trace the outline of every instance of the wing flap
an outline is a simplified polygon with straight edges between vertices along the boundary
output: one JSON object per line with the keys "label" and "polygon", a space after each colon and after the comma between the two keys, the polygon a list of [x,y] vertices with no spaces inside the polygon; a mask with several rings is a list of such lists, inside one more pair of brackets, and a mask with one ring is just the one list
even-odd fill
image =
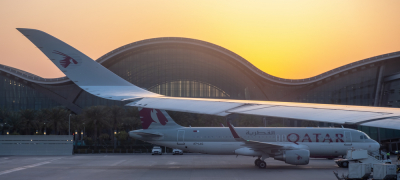
{"label": "wing flap", "polygon": [[366,122],[362,124],[363,126],[378,127],[392,129],[400,129],[400,117],[393,117],[391,118],[387,118],[375,121]]}
{"label": "wing flap", "polygon": [[340,124],[346,124],[344,123],[352,124],[353,122],[357,122],[361,120],[377,118],[383,115],[390,115],[390,113],[374,112],[369,111],[349,110],[337,109],[317,108],[297,106],[270,106],[266,107],[258,108],[254,109],[244,108],[239,108],[231,110],[228,110],[229,113],[233,113],[251,115],[269,116],[278,117],[282,117],[283,114],[287,118],[299,119],[315,121],[321,121],[332,122]]}

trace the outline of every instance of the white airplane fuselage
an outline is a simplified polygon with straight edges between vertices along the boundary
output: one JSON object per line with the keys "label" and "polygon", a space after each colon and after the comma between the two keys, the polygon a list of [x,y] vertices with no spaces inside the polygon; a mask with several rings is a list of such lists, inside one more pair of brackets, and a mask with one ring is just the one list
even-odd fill
{"label": "white airplane fuselage", "polygon": [[[348,149],[364,149],[370,151],[378,151],[380,146],[377,142],[371,139],[363,132],[356,130],[344,128],[280,128],[273,127],[265,128],[240,128],[235,128],[238,135],[244,139],[249,140],[275,144],[283,146],[287,149],[306,149],[310,151],[310,156],[336,156],[345,155]],[[228,127],[189,127],[191,128],[181,127],[183,128],[169,129],[165,128],[157,129],[136,130],[130,132],[130,136],[153,144],[181,149],[185,151],[210,154],[227,155],[237,154],[242,155],[257,156],[266,153],[273,156],[279,148],[268,148],[262,151],[253,152],[249,149],[241,149],[245,147],[243,142],[236,141]],[[162,135],[159,137],[143,137],[135,134],[135,132],[143,132]],[[243,155],[243,150],[246,152]],[[242,151],[238,151],[240,148]]]}

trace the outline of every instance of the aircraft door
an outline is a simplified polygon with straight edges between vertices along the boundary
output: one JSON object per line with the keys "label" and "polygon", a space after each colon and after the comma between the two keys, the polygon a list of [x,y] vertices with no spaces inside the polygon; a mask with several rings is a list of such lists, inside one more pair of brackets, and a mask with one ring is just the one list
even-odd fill
{"label": "aircraft door", "polygon": [[177,133],[177,145],[185,145],[184,139],[185,131],[186,130],[178,130]]}
{"label": "aircraft door", "polygon": [[280,135],[276,135],[276,142],[280,142]]}
{"label": "aircraft door", "polygon": [[344,134],[345,138],[345,142],[344,145],[347,146],[351,146],[352,145],[352,141],[351,132],[349,131],[345,131]]}

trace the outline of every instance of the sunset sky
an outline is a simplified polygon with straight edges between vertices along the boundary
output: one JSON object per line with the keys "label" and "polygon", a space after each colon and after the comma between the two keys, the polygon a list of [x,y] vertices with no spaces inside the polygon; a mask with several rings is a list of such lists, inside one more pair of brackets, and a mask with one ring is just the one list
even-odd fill
{"label": "sunset sky", "polygon": [[46,78],[65,76],[31,42],[14,28],[31,28],[44,31],[66,42],[95,60],[106,53],[123,45],[144,39],[160,37],[183,37],[197,39],[213,43],[231,50],[246,59],[265,72],[278,77],[296,79],[311,77],[340,66],[369,57],[392,52],[400,51],[400,0],[300,0],[252,0],[248,1],[236,0],[204,0],[200,1],[184,0],[147,0],[143,1],[125,0],[108,1],[104,0],[31,0],[0,0],[0,64],[15,67]]}

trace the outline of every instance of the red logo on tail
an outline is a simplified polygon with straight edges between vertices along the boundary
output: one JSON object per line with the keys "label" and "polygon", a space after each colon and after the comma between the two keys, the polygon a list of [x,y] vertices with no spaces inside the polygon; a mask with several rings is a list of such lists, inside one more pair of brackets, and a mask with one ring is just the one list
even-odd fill
{"label": "red logo on tail", "polygon": [[154,123],[158,123],[164,126],[165,125],[166,125],[168,121],[167,119],[160,110],[156,109],[152,109],[144,108],[139,112],[142,124],[143,129],[148,129],[151,124]]}
{"label": "red logo on tail", "polygon": [[76,64],[78,64],[78,61],[77,61],[71,57],[61,52],[54,50],[54,52],[52,53],[58,54],[64,56],[64,59],[62,60],[60,60],[60,65],[65,68],[67,68],[71,63]]}

